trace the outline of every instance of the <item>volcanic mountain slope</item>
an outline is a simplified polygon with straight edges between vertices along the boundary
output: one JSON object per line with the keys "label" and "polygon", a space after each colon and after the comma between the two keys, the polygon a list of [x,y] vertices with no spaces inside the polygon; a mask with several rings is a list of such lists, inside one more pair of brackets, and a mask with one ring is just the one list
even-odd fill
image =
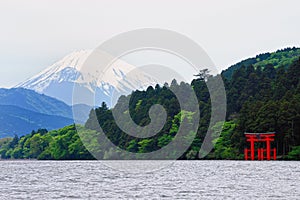
{"label": "volcanic mountain slope", "polygon": [[[58,99],[70,105],[79,104],[85,104],[93,106],[95,105],[99,105],[104,101],[111,107],[111,97],[115,91],[122,91],[129,94],[133,90],[142,86],[145,81],[150,84],[155,84],[156,81],[149,77],[142,75],[140,77],[136,77],[134,81],[126,79],[126,74],[135,69],[135,67],[125,62],[118,60],[109,68],[104,72],[99,69],[99,66],[90,66],[84,69],[85,63],[91,54],[92,50],[84,50],[80,51],[74,52],[66,56],[61,60],[55,63],[40,73],[26,81],[15,86],[30,89],[42,94],[44,94]],[[82,100],[78,101],[73,99],[73,93],[74,85],[81,92],[82,96],[95,96],[96,102],[88,100],[86,101]]]}

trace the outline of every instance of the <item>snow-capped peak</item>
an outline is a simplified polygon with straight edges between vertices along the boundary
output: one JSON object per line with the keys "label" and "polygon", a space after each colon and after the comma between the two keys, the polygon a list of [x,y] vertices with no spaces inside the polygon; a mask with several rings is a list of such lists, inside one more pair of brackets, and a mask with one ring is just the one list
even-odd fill
{"label": "snow-capped peak", "polygon": [[80,72],[81,68],[88,57],[92,52],[92,50],[79,50],[81,51],[77,51],[70,53],[72,54],[67,55],[62,59],[51,66],[47,69],[51,69],[52,68],[58,71],[62,70],[68,67],[70,67],[75,69]]}
{"label": "snow-capped peak", "polygon": [[78,77],[78,73],[80,70],[83,64],[88,57],[91,53],[93,51],[89,50],[80,50],[82,51],[77,51],[73,52],[57,62],[47,68],[38,74],[24,82],[21,83],[14,87],[21,87],[25,88],[32,89],[40,93],[44,93],[43,92],[53,81],[57,82],[68,81],[74,82]]}
{"label": "snow-capped peak", "polygon": [[128,91],[128,93],[135,89],[139,88],[147,82],[151,85],[157,82],[150,77],[137,73],[132,80],[125,76],[137,67],[135,67],[121,60],[116,60],[109,68],[104,71],[97,66],[98,62],[92,63],[93,66],[87,66],[86,62],[90,55],[92,55],[92,50],[82,50],[80,51],[76,51],[71,53],[30,79],[16,86],[34,90],[56,98],[62,100],[68,104],[72,104],[72,93],[74,84],[78,85],[86,90],[85,92],[94,93],[98,96],[101,102],[110,98],[114,90],[115,91]]}

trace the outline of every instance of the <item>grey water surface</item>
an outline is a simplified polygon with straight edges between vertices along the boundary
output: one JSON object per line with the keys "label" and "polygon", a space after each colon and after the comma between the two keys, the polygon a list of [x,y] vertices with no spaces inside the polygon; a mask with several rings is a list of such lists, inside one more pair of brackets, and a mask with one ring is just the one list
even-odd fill
{"label": "grey water surface", "polygon": [[[234,161],[177,161],[170,165],[162,169],[149,173],[130,173],[118,171],[107,166],[105,162],[97,161],[0,161],[0,199],[300,199],[300,162],[272,161],[268,162]],[[129,164],[134,161],[123,161]],[[159,161],[148,161],[151,162],[161,162]]]}

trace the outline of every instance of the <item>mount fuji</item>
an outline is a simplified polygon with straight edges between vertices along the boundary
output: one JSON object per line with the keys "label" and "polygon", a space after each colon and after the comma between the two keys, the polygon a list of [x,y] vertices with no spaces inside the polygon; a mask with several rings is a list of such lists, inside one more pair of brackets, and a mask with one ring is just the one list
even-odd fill
{"label": "mount fuji", "polygon": [[[117,60],[114,64],[105,71],[105,76],[103,76],[104,72],[100,70],[96,67],[92,66],[87,70],[82,69],[86,61],[92,53],[92,50],[81,50],[69,54],[40,73],[26,81],[19,84],[14,87],[20,88],[18,87],[29,89],[48,96],[53,97],[64,102],[69,105],[83,104],[91,106],[95,106],[99,105],[103,102],[106,102],[108,106],[112,107],[111,98],[115,93],[130,94],[134,89],[143,88],[145,82],[152,86],[158,82],[150,76],[140,73],[133,79],[128,79],[126,75],[137,68],[121,60]],[[86,96],[91,97],[91,96],[96,97],[92,100],[88,99],[79,101],[73,98],[73,92],[75,85],[78,91],[79,90],[82,97]]]}

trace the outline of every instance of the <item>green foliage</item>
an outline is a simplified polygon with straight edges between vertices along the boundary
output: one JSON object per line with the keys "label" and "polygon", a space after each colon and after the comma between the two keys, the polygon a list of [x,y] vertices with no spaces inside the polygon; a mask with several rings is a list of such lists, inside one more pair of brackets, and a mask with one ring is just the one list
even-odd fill
{"label": "green foliage", "polygon": [[[38,131],[34,131],[30,134],[22,137],[20,139],[16,137],[9,141],[3,142],[0,150],[1,158],[27,159],[34,159],[47,160],[52,159],[56,160],[71,159],[94,159],[83,145],[74,124],[63,128],[59,130],[49,132],[44,129],[39,129]],[[84,128],[80,128],[81,131]],[[88,130],[85,131],[88,132]]]}
{"label": "green foliage", "polygon": [[297,147],[293,147],[292,151],[288,153],[288,159],[295,160],[300,160],[300,146],[295,146]]}
{"label": "green foliage", "polygon": [[214,143],[214,157],[217,159],[237,159],[239,154],[238,150],[235,148],[231,142],[231,138],[235,130],[236,126],[236,125],[233,121],[229,121],[229,122],[222,123],[218,123],[214,126],[216,127],[217,126],[223,125],[223,128],[219,138],[217,138],[213,141]]}
{"label": "green foliage", "polygon": [[138,143],[139,147],[139,153],[144,153],[151,152],[153,149],[154,142],[153,139],[145,139],[143,140]]}
{"label": "green foliage", "polygon": [[300,48],[296,48],[295,47],[291,48],[288,48],[276,51],[277,52],[270,53],[266,53],[258,55],[254,58],[250,58],[242,61],[230,67],[222,72],[223,77],[227,79],[231,79],[232,78],[234,73],[242,67],[247,67],[252,65],[256,68],[260,68],[258,67],[264,68],[269,65],[273,66],[275,68],[282,67],[287,68],[295,61],[299,58],[300,54]]}
{"label": "green foliage", "polygon": [[167,145],[172,141],[173,137],[170,135],[164,135],[158,138],[158,147],[162,148],[163,147]]}

